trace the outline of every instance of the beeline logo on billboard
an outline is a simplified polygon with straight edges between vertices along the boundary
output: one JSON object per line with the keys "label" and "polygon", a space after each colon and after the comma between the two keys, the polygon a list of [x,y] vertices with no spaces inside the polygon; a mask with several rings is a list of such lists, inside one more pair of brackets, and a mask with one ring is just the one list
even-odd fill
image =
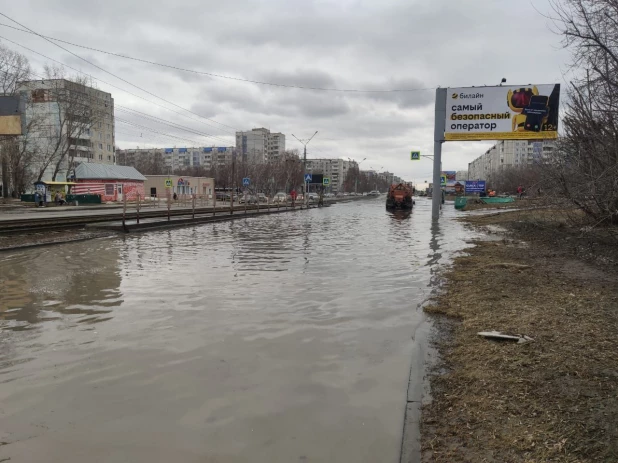
{"label": "beeline logo on billboard", "polygon": [[452,95],[452,99],[458,99],[458,95],[457,93],[453,93]]}

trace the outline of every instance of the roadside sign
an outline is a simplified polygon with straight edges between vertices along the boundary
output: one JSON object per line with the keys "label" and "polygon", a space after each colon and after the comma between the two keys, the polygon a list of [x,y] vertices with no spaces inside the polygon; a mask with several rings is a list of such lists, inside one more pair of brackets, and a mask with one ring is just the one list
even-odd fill
{"label": "roadside sign", "polygon": [[166,179],[165,182],[165,187],[167,188],[171,188],[172,186],[172,180],[170,179]]}
{"label": "roadside sign", "polygon": [[242,183],[244,187],[245,185],[245,187],[250,185],[250,178],[243,178]]}
{"label": "roadside sign", "polygon": [[0,135],[16,136],[24,134],[25,117],[23,117],[23,104],[21,101],[19,96],[0,96]]}
{"label": "roadside sign", "polygon": [[448,88],[445,101],[446,119],[444,138],[448,141],[455,140],[497,140],[514,139],[518,140],[531,139],[554,139],[558,137],[560,84],[529,85],[522,86],[509,86]]}
{"label": "roadside sign", "polygon": [[484,180],[468,181],[469,180],[465,181],[465,192],[468,193],[478,193],[485,192],[486,190],[486,183]]}
{"label": "roadside sign", "polygon": [[330,185],[330,178],[326,177],[324,177],[323,180],[323,185],[326,186]]}
{"label": "roadside sign", "polygon": [[305,183],[310,183],[312,180],[312,174],[305,174],[304,179],[305,179]]}
{"label": "roadside sign", "polygon": [[447,175],[443,174],[441,174],[440,177],[441,186],[446,186],[447,184]]}
{"label": "roadside sign", "polygon": [[420,151],[411,151],[411,159],[412,161],[416,161],[420,160],[421,156]]}

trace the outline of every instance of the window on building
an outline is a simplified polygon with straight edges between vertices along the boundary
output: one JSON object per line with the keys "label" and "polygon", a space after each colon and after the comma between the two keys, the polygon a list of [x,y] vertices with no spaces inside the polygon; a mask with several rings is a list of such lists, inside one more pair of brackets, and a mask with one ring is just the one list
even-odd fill
{"label": "window on building", "polygon": [[101,142],[99,145],[99,149],[103,149],[103,145]]}
{"label": "window on building", "polygon": [[107,157],[108,161],[111,161],[111,155],[108,155]]}
{"label": "window on building", "polygon": [[101,154],[99,154],[99,160],[102,160],[103,159],[103,155]]}
{"label": "window on building", "polygon": [[112,136],[108,133],[106,136],[107,139],[109,140],[111,137]]}
{"label": "window on building", "polygon": [[102,140],[102,135],[103,134],[99,133],[99,140]]}
{"label": "window on building", "polygon": [[110,196],[114,195],[114,184],[108,183],[106,183],[105,186],[105,194],[106,196]]}
{"label": "window on building", "polygon": [[102,123],[100,122],[98,122],[97,127],[100,129],[102,127]]}

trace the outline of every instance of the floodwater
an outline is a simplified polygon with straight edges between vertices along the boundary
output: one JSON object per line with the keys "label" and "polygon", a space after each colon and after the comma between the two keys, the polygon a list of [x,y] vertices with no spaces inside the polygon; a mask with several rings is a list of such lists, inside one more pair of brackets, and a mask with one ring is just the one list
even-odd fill
{"label": "floodwater", "polygon": [[[439,227],[430,227],[430,200],[420,199],[411,215],[385,212],[382,198],[311,210],[0,254],[0,461],[23,462],[398,462],[415,330],[425,319],[418,305],[430,295],[432,274],[471,236],[462,226],[446,217]],[[445,216],[455,215],[452,205],[445,208]]]}

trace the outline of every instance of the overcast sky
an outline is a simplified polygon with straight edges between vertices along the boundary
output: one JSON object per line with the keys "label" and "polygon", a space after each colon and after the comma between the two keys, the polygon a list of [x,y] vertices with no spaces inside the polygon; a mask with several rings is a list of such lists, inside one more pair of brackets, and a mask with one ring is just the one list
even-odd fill
{"label": "overcast sky", "polygon": [[[569,56],[560,46],[560,38],[550,31],[546,20],[536,11],[549,12],[548,0],[375,0],[367,1],[337,0],[238,0],[216,1],[108,0],[96,3],[73,0],[21,0],[2,12],[40,34],[99,49],[184,68],[238,78],[300,86],[364,90],[421,89],[407,92],[370,93],[306,90],[269,86],[189,73],[115,57],[63,44],[67,49],[155,95],[198,115],[190,114],[96,68],[39,37],[0,26],[1,36],[174,111],[168,110],[98,81],[98,88],[111,92],[117,106],[117,148],[234,145],[234,131],[263,126],[286,134],[286,148],[303,148],[290,134],[303,138],[320,131],[308,148],[309,157],[349,157],[363,162],[361,169],[382,167],[408,180],[430,180],[432,164],[428,158],[416,163],[409,160],[409,151],[416,148],[429,155],[433,150],[433,105],[436,86],[495,85],[505,76],[510,84],[564,82]],[[443,147],[443,170],[462,170],[492,143],[470,142],[448,142]],[[122,111],[120,106],[170,121],[199,133],[191,133]],[[0,38],[7,47],[23,52],[40,74],[45,59]],[[182,138],[176,139],[152,133],[148,129]],[[144,129],[128,125],[119,119],[142,125]],[[0,23],[16,25],[3,17]]]}

